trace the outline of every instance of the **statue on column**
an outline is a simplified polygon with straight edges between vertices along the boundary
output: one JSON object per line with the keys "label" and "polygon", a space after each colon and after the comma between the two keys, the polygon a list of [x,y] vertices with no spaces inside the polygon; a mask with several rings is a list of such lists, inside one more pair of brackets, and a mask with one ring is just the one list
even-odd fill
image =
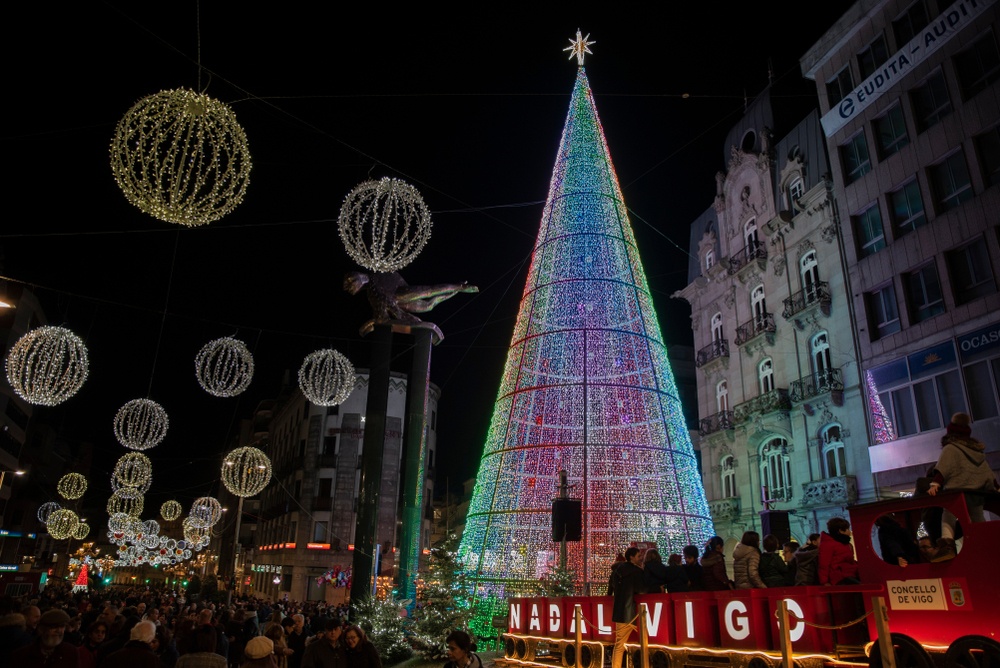
{"label": "statue on column", "polygon": [[355,296],[364,289],[372,309],[372,319],[362,326],[362,331],[369,331],[376,324],[381,324],[397,321],[408,323],[417,323],[424,322],[414,313],[426,313],[442,302],[460,293],[478,293],[478,287],[464,282],[456,284],[441,284],[425,286],[409,286],[398,272],[380,273],[351,272],[346,275],[344,281],[344,290]]}

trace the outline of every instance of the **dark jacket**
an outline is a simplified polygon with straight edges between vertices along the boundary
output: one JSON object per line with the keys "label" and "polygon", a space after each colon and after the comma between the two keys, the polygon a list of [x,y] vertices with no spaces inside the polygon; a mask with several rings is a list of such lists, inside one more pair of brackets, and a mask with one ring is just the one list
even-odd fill
{"label": "dark jacket", "polygon": [[775,552],[766,552],[761,555],[759,565],[759,575],[767,587],[777,587],[786,586],[788,568],[781,555]]}
{"label": "dark jacket", "polygon": [[667,567],[660,561],[649,561],[644,564],[643,571],[644,580],[647,592],[662,592],[668,578]]}
{"label": "dark jacket", "polygon": [[726,570],[724,554],[714,551],[702,557],[701,562],[703,573],[704,588],[708,591],[717,591],[733,589]]}
{"label": "dark jacket", "polygon": [[810,544],[806,544],[799,549],[795,554],[793,561],[795,562],[795,585],[818,585],[818,561],[819,551],[817,547]]}
{"label": "dark jacket", "polygon": [[377,650],[371,641],[366,639],[360,642],[354,650],[345,645],[345,653],[348,668],[382,668],[381,661]]}
{"label": "dark jacket", "polygon": [[302,668],[347,668],[345,651],[342,645],[333,646],[328,640],[324,639],[311,643],[305,650],[302,664]]}
{"label": "dark jacket", "polygon": [[470,653],[469,656],[470,662],[465,666],[458,666],[454,661],[450,661],[444,664],[443,668],[483,668],[482,662],[479,656],[474,653]]}
{"label": "dark jacket", "polygon": [[701,565],[696,562],[694,563],[686,563],[682,565],[684,569],[689,583],[689,591],[704,591],[705,587],[703,570]]}
{"label": "dark jacket", "polygon": [[58,645],[48,657],[43,657],[40,647],[40,640],[35,641],[10,653],[10,666],[20,668],[78,668],[79,664],[78,648],[65,641]]}
{"label": "dark jacket", "polygon": [[634,595],[647,592],[642,569],[628,561],[618,564],[613,568],[609,586],[609,594],[614,596],[614,602],[612,620],[617,623],[632,623],[637,615]]}
{"label": "dark jacket", "polygon": [[99,664],[99,668],[161,668],[160,658],[154,653],[148,644],[137,640],[129,640],[123,648],[110,654]]}

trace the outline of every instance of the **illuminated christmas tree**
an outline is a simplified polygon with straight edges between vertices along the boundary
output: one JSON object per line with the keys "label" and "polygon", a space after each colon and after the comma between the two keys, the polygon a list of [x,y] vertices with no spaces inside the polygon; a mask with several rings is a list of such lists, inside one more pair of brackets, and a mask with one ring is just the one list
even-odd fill
{"label": "illuminated christmas tree", "polygon": [[88,586],[88,565],[84,562],[80,568],[78,575],[73,587],[73,591],[87,590]]}
{"label": "illuminated christmas tree", "polygon": [[529,593],[557,565],[559,546],[551,538],[551,500],[556,497],[560,469],[567,470],[571,496],[583,499],[582,541],[569,544],[568,567],[576,576],[578,592],[586,582],[594,593],[603,593],[614,557],[633,541],[655,541],[663,554],[680,553],[686,544],[702,545],[714,532],[699,471],[633,232],[583,66],[577,76],[520,308],[459,551],[474,584],[475,632],[486,636],[491,615],[504,613],[504,599]]}

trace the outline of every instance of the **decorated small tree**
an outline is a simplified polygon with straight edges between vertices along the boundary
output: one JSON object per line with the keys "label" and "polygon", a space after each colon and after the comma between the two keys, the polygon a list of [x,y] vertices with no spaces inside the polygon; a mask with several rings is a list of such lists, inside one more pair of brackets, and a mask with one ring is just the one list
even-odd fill
{"label": "decorated small tree", "polygon": [[571,569],[567,568],[555,567],[544,577],[539,581],[536,587],[536,592],[537,596],[556,597],[571,596],[576,595],[577,591],[575,582],[576,578],[575,572]]}
{"label": "decorated small tree", "polygon": [[412,614],[413,620],[413,634],[411,641],[417,653],[429,660],[438,660],[447,656],[446,636],[453,630],[464,630],[470,632],[469,625],[471,612],[467,596],[467,585],[462,563],[458,559],[457,549],[458,539],[453,534],[440,546],[432,549],[427,570],[422,575],[422,587],[418,582],[417,601]]}
{"label": "decorated small tree", "polygon": [[86,590],[88,587],[88,566],[85,562],[81,567],[73,587],[74,591]]}
{"label": "decorated small tree", "polygon": [[390,596],[383,600],[372,597],[357,606],[359,623],[377,649],[384,665],[391,665],[399,663],[411,657],[413,652],[407,640],[407,627],[410,620],[405,616],[405,603]]}

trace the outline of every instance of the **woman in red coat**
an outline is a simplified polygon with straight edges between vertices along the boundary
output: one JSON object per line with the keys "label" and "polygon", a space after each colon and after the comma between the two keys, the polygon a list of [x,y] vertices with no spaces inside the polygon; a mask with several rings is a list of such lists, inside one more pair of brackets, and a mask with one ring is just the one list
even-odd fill
{"label": "woman in red coat", "polygon": [[818,581],[820,585],[837,584],[858,584],[858,569],[851,543],[851,532],[849,522],[842,518],[836,517],[830,519],[827,524],[828,530],[821,535],[818,559]]}

